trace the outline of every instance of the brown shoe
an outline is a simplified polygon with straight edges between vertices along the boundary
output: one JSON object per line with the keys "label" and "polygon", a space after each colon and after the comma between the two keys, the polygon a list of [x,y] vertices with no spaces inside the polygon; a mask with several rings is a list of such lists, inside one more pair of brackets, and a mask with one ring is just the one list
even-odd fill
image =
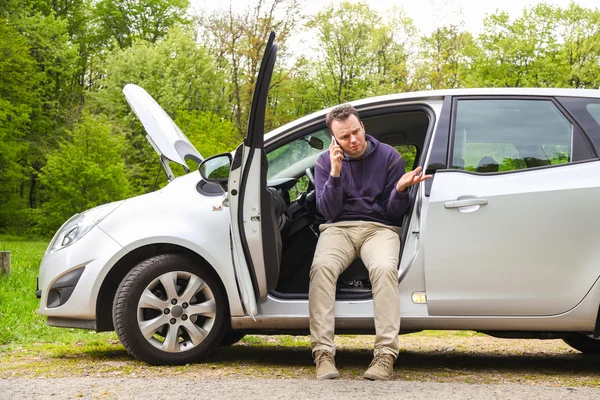
{"label": "brown shoe", "polygon": [[334,379],[339,377],[339,373],[335,366],[335,362],[334,355],[330,352],[321,350],[315,352],[314,357],[314,361],[316,364],[316,375],[318,380]]}
{"label": "brown shoe", "polygon": [[393,372],[393,368],[395,360],[394,356],[387,354],[377,354],[374,358],[370,365],[368,370],[364,374],[364,378],[371,380],[387,380],[391,378]]}

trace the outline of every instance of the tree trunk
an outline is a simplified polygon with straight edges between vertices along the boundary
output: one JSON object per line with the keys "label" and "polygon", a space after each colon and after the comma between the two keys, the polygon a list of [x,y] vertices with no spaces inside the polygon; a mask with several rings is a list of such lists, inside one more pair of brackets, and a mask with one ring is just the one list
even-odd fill
{"label": "tree trunk", "polygon": [[0,275],[1,277],[4,273],[7,277],[10,276],[11,263],[10,256],[10,251],[0,251]]}

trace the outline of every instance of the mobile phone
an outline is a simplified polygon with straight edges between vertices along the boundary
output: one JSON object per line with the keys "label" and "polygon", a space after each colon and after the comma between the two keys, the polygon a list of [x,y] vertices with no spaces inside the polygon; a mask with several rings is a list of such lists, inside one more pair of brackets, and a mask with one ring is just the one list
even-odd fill
{"label": "mobile phone", "polygon": [[333,139],[335,145],[340,145],[336,142],[338,141],[334,138],[336,137],[332,135],[332,139]]}

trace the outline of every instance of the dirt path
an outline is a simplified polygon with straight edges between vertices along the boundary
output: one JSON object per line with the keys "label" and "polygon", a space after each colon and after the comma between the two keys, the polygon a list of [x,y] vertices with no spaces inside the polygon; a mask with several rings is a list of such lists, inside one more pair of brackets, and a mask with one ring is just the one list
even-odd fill
{"label": "dirt path", "polygon": [[311,399],[409,399],[413,400],[426,399],[462,400],[467,399],[509,399],[513,400],[550,399],[588,400],[600,398],[600,389],[586,388],[563,388],[507,384],[503,385],[492,385],[397,381],[377,382],[350,380],[340,380],[324,382],[310,380],[218,379],[154,378],[150,379],[130,378],[70,378],[48,379],[17,379],[0,380],[0,398],[7,399],[157,399],[292,399],[296,400]]}
{"label": "dirt path", "polygon": [[401,337],[401,351],[390,382],[369,382],[361,378],[372,357],[373,336],[337,336],[338,353],[336,359],[341,375],[340,380],[329,382],[315,382],[308,337],[274,336],[251,336],[231,347],[221,348],[202,363],[179,366],[155,367],[133,360],[117,341],[107,340],[100,343],[80,343],[55,348],[48,345],[0,347],[0,399],[58,399],[81,398],[120,399],[241,398],[245,400],[257,398],[308,399],[369,398],[444,399],[600,399],[600,356],[583,356],[559,340],[503,340],[468,332],[425,332]]}

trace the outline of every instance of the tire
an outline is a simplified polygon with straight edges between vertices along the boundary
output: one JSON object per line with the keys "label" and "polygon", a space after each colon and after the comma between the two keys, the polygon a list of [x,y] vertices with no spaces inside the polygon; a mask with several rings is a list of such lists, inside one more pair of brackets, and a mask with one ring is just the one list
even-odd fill
{"label": "tire", "polygon": [[143,261],[131,270],[118,287],[113,304],[113,322],[120,341],[130,354],[137,359],[153,365],[178,365],[201,361],[209,355],[221,342],[229,325],[229,310],[228,301],[222,284],[214,272],[204,265],[199,265],[183,255],[175,254],[165,254]]}
{"label": "tire", "polygon": [[564,342],[575,349],[585,354],[600,354],[600,339],[595,339],[588,335],[580,333],[573,333],[562,339]]}
{"label": "tire", "polygon": [[244,337],[245,337],[245,333],[242,333],[238,331],[232,330],[231,330],[225,334],[220,344],[220,346],[227,347],[225,346],[230,346],[238,342]]}

